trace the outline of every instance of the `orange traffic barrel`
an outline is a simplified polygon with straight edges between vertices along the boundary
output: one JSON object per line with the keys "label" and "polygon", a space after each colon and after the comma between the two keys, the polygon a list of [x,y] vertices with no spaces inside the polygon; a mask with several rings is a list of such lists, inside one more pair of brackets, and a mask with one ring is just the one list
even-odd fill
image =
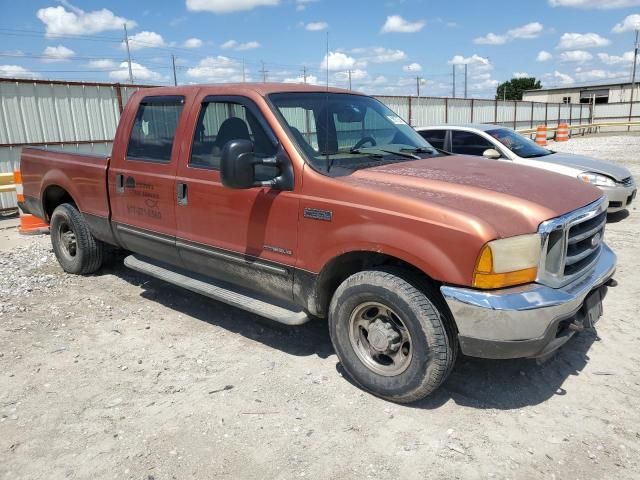
{"label": "orange traffic barrel", "polygon": [[21,172],[18,170],[14,170],[14,180],[16,191],[20,216],[20,222],[19,233],[27,235],[30,234],[40,234],[49,232],[49,225],[33,215],[24,213],[23,207],[25,202],[24,195]]}
{"label": "orange traffic barrel", "polygon": [[565,123],[560,123],[557,129],[555,138],[556,142],[564,142],[569,140],[569,132],[568,125]]}
{"label": "orange traffic barrel", "polygon": [[546,125],[538,125],[537,127],[535,141],[538,145],[545,146],[547,145],[547,129]]}

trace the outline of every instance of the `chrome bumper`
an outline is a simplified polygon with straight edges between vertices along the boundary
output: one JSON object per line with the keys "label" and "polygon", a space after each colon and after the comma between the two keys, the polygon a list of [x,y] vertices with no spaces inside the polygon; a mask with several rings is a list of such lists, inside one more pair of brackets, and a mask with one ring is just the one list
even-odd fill
{"label": "chrome bumper", "polygon": [[569,338],[563,338],[561,342],[557,338],[558,326],[562,320],[570,318],[578,313],[589,293],[602,286],[613,276],[616,266],[616,255],[603,243],[601,253],[597,261],[588,273],[564,287],[555,289],[537,283],[498,290],[486,291],[448,286],[442,286],[441,291],[457,325],[461,349],[466,355],[493,358],[537,357],[549,353],[551,347],[557,348]]}

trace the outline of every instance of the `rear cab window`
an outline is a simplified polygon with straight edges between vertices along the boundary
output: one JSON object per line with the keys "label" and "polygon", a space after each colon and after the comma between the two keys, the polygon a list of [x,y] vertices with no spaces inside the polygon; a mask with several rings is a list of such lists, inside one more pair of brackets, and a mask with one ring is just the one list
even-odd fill
{"label": "rear cab window", "polygon": [[177,127],[184,107],[184,96],[157,96],[143,98],[139,105],[131,132],[127,149],[127,159],[160,163],[170,163],[171,155]]}

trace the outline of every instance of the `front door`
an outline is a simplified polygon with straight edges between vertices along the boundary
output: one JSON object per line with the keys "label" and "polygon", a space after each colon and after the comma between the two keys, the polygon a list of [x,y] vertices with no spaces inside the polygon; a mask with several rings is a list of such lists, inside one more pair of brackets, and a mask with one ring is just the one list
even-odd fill
{"label": "front door", "polygon": [[[256,156],[270,157],[276,154],[277,140],[255,103],[244,97],[203,96],[195,101],[190,125],[194,125],[191,148],[186,148],[178,169],[176,181],[179,198],[176,212],[177,224],[177,243],[182,261],[188,269],[257,291],[288,300],[292,300],[293,268],[295,264],[297,241],[297,220],[299,200],[294,193],[258,187],[244,190],[229,189],[222,185],[219,174],[221,153],[226,143],[232,140],[244,139],[253,141]],[[256,173],[264,180],[275,177],[278,167],[257,166]]]}
{"label": "front door", "polygon": [[177,265],[180,261],[175,242],[176,228],[176,201],[175,178],[178,161],[179,146],[174,141],[181,117],[185,101],[184,96],[150,96],[142,99],[132,125],[129,141],[127,147],[114,151],[109,178],[109,185],[114,231],[124,248]]}

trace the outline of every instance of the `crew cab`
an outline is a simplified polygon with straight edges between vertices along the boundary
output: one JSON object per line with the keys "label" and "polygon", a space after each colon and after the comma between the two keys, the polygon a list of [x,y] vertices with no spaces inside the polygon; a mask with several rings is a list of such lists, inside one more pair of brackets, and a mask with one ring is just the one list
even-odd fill
{"label": "crew cab", "polygon": [[138,271],[285,324],[298,325],[316,317],[327,318],[331,339],[345,371],[363,388],[391,401],[410,402],[425,397],[441,385],[452,369],[459,349],[466,355],[501,359],[548,356],[578,331],[592,326],[602,314],[602,301],[616,265],[615,255],[603,241],[607,203],[599,189],[574,179],[537,169],[440,153],[386,106],[371,97],[342,90],[300,85],[246,83],[143,89],[133,95],[123,112],[108,158],[33,148],[23,150],[21,161],[26,210],[50,223],[52,247],[64,271],[84,275],[100,269],[106,247],[131,251],[124,264]]}

